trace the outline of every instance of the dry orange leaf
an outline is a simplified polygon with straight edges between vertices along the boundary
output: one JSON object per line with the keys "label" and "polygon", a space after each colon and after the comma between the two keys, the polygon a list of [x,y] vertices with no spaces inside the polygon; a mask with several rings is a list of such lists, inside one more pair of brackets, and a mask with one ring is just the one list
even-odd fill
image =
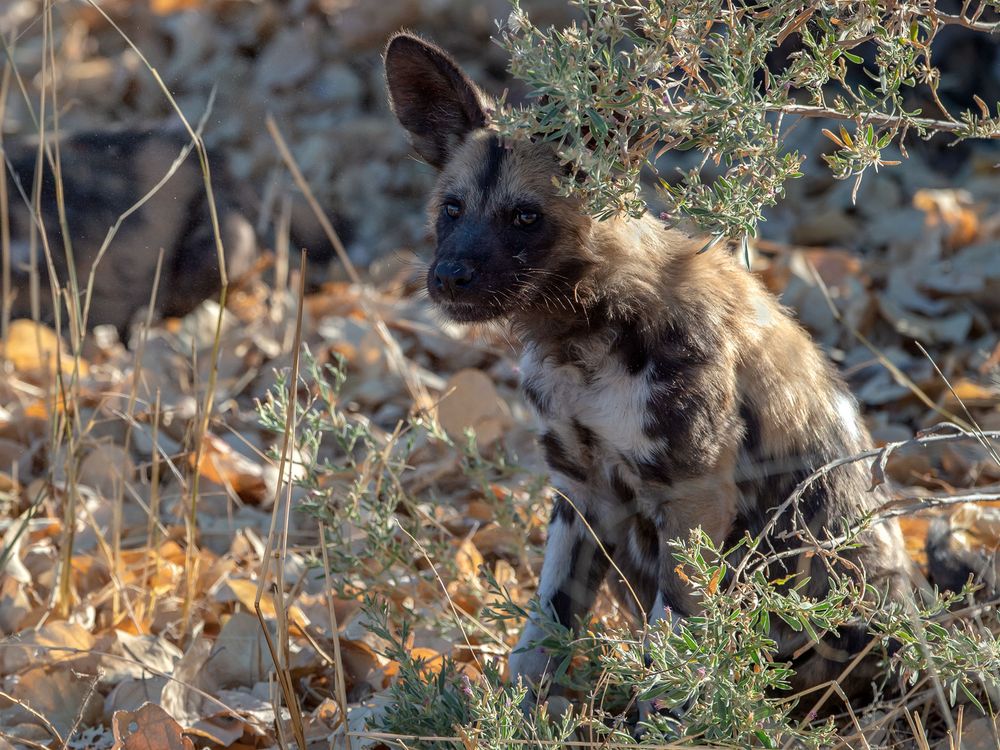
{"label": "dry orange leaf", "polygon": [[[268,493],[261,467],[235,451],[226,443],[215,435],[206,434],[200,469],[201,474],[204,478],[217,484],[229,487],[244,501],[260,503],[267,497]],[[195,458],[192,453],[189,459],[193,466]]]}
{"label": "dry orange leaf", "polygon": [[321,292],[307,296],[304,301],[305,308],[310,317],[315,320],[336,315],[342,316],[354,311],[357,307],[359,295],[357,289],[347,282],[332,281],[323,284]]}
{"label": "dry orange leaf", "polygon": [[186,552],[175,542],[171,540],[162,543],[158,551],[159,556],[165,560],[176,565],[184,566],[186,559]]}
{"label": "dry orange leaf", "polygon": [[970,541],[989,550],[996,550],[1000,545],[1000,509],[994,505],[990,506],[974,503],[965,503],[957,507],[952,514],[951,521],[953,528],[966,530],[971,538]]}
{"label": "dry orange leaf", "polygon": [[[380,666],[380,660],[372,648],[362,641],[357,641],[340,638],[340,648],[341,658],[347,680],[351,687],[360,682],[372,682],[368,679]],[[393,670],[389,669],[384,673],[387,677]],[[398,668],[398,664],[392,663],[392,667]],[[377,688],[382,685],[372,685]],[[381,676],[377,681],[382,682]]]}
{"label": "dry orange leaf", "polygon": [[713,575],[707,587],[707,593],[713,596],[716,592],[724,570],[720,567]]}
{"label": "dry orange leaf", "polygon": [[946,228],[945,239],[951,248],[963,247],[975,241],[980,232],[979,217],[970,205],[971,199],[964,191],[949,189],[921,189],[916,192],[913,198],[914,207],[926,213],[928,226],[935,227],[943,224]]}
{"label": "dry orange leaf", "polygon": [[410,655],[416,660],[422,660],[423,662],[421,673],[424,679],[428,679],[440,673],[444,666],[444,656],[433,649],[422,647],[415,647],[410,650]]}
{"label": "dry orange leaf", "polygon": [[147,702],[135,711],[116,711],[112,718],[112,728],[115,741],[111,750],[194,750],[193,742],[183,734],[181,726],[163,709],[156,705]]}
{"label": "dry orange leaf", "polygon": [[493,520],[495,515],[495,511],[493,506],[481,500],[472,500],[467,504],[464,515],[465,518],[474,521],[485,523]]}
{"label": "dry orange leaf", "polygon": [[907,552],[913,561],[921,566],[926,566],[927,562],[925,546],[930,519],[925,516],[901,516],[898,521],[902,532]]}
{"label": "dry orange leaf", "polygon": [[524,545],[523,535],[512,529],[503,527],[497,524],[490,524],[477,531],[471,539],[475,546],[481,553],[512,558],[519,558]]}
{"label": "dry orange leaf", "polygon": [[[21,723],[40,724],[39,715],[43,716],[64,738],[74,727],[92,725],[100,719],[103,700],[91,689],[97,678],[74,673],[68,669],[55,669],[44,667],[35,667],[21,674],[12,692],[20,716],[8,716],[4,719],[13,719],[14,725]],[[32,712],[27,711],[24,707],[30,707]]]}
{"label": "dry orange leaf", "polygon": [[459,572],[464,579],[474,579],[478,574],[479,567],[483,564],[484,560],[482,555],[474,543],[470,539],[465,539],[459,543],[456,551],[455,560]]}
{"label": "dry orange leaf", "polygon": [[[35,374],[47,373],[54,376],[59,361],[63,374],[71,374],[74,369],[73,359],[63,341],[51,328],[27,319],[20,319],[10,322],[7,336],[0,346],[0,355],[10,361],[16,371],[24,373]],[[80,364],[80,375],[86,375],[88,371],[88,363],[81,359]]]}
{"label": "dry orange leaf", "polygon": [[963,378],[952,384],[953,393],[951,389],[945,390],[944,407],[950,410],[955,410],[961,408],[959,401],[967,407],[988,407],[1000,403],[1000,393],[993,389],[981,385],[971,380]]}
{"label": "dry orange leaf", "polygon": [[[248,612],[256,613],[255,604],[257,592],[257,583],[245,579],[231,578],[225,582]],[[261,594],[260,607],[262,615],[267,619],[276,619],[277,613],[273,597],[266,588]],[[297,605],[291,603],[287,609],[287,615],[290,622],[304,629],[310,624],[309,619]]]}
{"label": "dry orange leaf", "polygon": [[460,609],[470,614],[474,615],[479,612],[483,603],[479,592],[471,590],[470,584],[465,584],[459,581],[453,581],[448,584],[447,589],[451,602]]}
{"label": "dry orange leaf", "polygon": [[201,5],[201,0],[151,0],[150,7],[153,12],[158,15],[166,15],[186,10],[197,8]]}

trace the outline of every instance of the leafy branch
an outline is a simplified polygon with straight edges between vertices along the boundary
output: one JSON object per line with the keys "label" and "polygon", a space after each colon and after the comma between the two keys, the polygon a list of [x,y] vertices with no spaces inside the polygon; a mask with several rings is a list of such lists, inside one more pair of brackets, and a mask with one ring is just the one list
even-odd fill
{"label": "leafy branch", "polygon": [[[945,135],[954,140],[1000,138],[1000,106],[994,112],[977,96],[975,108],[951,113],[939,95],[941,75],[933,60],[933,44],[943,27],[960,26],[976,32],[995,33],[1000,23],[983,18],[997,15],[998,1],[966,2],[956,15],[938,11],[935,2],[724,2],[720,0],[574,0],[584,11],[584,20],[561,29],[536,27],[518,4],[500,29],[499,42],[511,56],[510,72],[530,86],[533,100],[528,107],[502,107],[497,121],[504,134],[551,141],[570,172],[561,185],[566,194],[577,194],[598,219],[624,213],[639,216],[647,209],[640,193],[642,171],[649,168],[658,178],[668,221],[686,215],[717,236],[752,237],[765,209],[783,197],[785,182],[798,176],[805,156],[785,147],[785,138],[794,121],[814,117],[854,123],[853,131],[826,132],[837,149],[824,158],[837,178],[859,180],[869,170],[899,163],[883,155],[895,143],[905,152],[906,138]],[[669,180],[656,171],[666,151],[698,149],[704,156],[698,165]],[[937,112],[924,113],[914,100]]]}

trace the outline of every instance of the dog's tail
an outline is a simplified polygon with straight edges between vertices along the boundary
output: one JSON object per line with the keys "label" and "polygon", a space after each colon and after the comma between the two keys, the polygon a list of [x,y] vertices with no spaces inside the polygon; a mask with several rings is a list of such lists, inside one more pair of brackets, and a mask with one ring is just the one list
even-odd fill
{"label": "dog's tail", "polygon": [[[944,517],[935,518],[929,526],[926,547],[930,579],[940,590],[958,592],[971,579],[981,587],[975,594],[977,601],[984,602],[1000,598],[1000,555],[995,547],[992,551],[988,547],[977,543],[972,537],[973,529],[963,521],[962,514],[956,514],[950,518]],[[980,514],[973,514],[977,519]]]}

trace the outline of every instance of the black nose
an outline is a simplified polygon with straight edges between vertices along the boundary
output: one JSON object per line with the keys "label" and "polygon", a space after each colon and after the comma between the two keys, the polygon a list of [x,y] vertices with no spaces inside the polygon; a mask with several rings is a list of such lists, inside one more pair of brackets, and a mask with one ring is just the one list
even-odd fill
{"label": "black nose", "polygon": [[434,271],[434,279],[437,289],[452,297],[460,290],[468,286],[471,282],[474,276],[472,268],[462,261],[441,261],[436,264]]}

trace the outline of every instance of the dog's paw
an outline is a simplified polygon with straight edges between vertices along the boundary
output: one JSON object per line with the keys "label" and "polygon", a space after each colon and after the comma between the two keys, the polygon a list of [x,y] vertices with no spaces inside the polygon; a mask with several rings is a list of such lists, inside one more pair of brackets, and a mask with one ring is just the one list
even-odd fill
{"label": "dog's paw", "polygon": [[553,667],[550,655],[543,647],[534,644],[537,640],[527,628],[518,644],[508,657],[508,680],[513,684],[521,683],[528,691],[521,705],[526,714],[533,712],[540,696],[544,698],[550,675]]}

